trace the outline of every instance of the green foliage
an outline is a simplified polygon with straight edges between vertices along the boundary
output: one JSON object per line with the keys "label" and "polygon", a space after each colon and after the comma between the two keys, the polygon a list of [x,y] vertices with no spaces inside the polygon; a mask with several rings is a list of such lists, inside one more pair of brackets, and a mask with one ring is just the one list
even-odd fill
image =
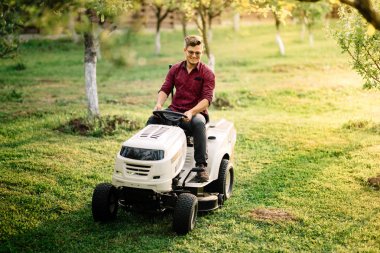
{"label": "green foliage", "polygon": [[120,34],[114,34],[105,32],[100,35],[100,46],[103,58],[114,65],[116,67],[122,67],[135,65],[137,61],[137,57],[136,52],[134,51],[132,46],[136,41],[135,37],[137,36],[136,32],[132,29],[126,29]]}
{"label": "green foliage", "polygon": [[19,41],[17,35],[19,31],[20,27],[22,23],[22,20],[19,13],[19,7],[12,1],[6,0],[0,2],[0,58],[11,57],[15,57],[17,50]]}
{"label": "green foliage", "polygon": [[121,14],[129,9],[133,7],[133,0],[99,0],[101,1],[96,0],[86,1],[86,7],[90,9],[94,9],[98,12],[98,16],[99,14],[101,19],[100,21],[102,24],[105,20],[105,18],[116,17],[116,16]]}
{"label": "green foliage", "polygon": [[309,29],[319,23],[325,20],[327,14],[332,11],[332,6],[329,2],[325,1],[320,1],[315,3],[305,2],[298,2],[292,12],[293,17],[297,17],[305,22]]}
{"label": "green foliage", "polygon": [[[364,86],[366,88],[380,88],[380,32],[376,30],[364,20],[356,10],[349,9],[346,7],[341,7],[339,11],[340,21],[337,27],[334,31],[334,35],[343,51],[351,57],[351,63],[353,68],[362,76],[365,81]],[[376,3],[379,7],[380,2],[376,0]]]}

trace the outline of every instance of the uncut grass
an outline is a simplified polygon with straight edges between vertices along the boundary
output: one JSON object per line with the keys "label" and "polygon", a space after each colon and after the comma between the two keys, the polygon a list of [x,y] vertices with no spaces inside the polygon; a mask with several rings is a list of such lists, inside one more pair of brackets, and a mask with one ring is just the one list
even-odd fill
{"label": "uncut grass", "polygon": [[[216,119],[224,117],[234,122],[238,133],[235,155],[236,182],[234,195],[221,210],[199,217],[196,229],[186,236],[178,237],[171,231],[171,214],[149,215],[119,213],[118,220],[107,225],[92,222],[90,206],[92,191],[97,183],[110,181],[114,157],[121,144],[133,132],[120,132],[104,138],[83,137],[59,133],[52,129],[72,118],[86,115],[86,105],[83,81],[82,47],[67,41],[32,41],[24,45],[22,59],[26,66],[24,71],[11,70],[15,62],[8,60],[0,62],[0,92],[8,97],[2,100],[0,139],[1,143],[0,192],[0,251],[77,252],[194,252],[311,251],[367,251],[378,252],[380,219],[379,192],[367,186],[366,179],[379,173],[379,134],[364,128],[350,129],[342,127],[350,121],[375,121],[380,117],[379,92],[361,90],[361,79],[350,70],[345,57],[322,29],[317,33],[315,47],[310,49],[307,43],[299,40],[299,27],[287,26],[282,33],[288,53],[285,57],[279,57],[274,40],[274,30],[270,25],[243,27],[237,36],[225,28],[215,29],[213,48],[216,56],[217,94],[228,98],[234,105],[233,109],[223,110],[211,109],[211,118]],[[153,34],[140,34],[131,47],[146,64],[117,68],[103,60],[98,62],[98,85],[101,114],[119,114],[144,122],[154,104],[157,90],[161,84],[169,63],[176,62],[181,55],[181,32],[163,32],[163,53],[159,56],[153,56]],[[295,217],[295,221],[256,220],[249,215],[254,208],[276,208],[287,211]],[[21,94],[22,102],[12,90]]]}

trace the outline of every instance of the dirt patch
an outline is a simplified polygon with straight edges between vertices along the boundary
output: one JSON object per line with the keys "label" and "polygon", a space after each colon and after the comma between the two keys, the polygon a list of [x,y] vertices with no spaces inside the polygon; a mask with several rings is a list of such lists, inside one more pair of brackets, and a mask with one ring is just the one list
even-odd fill
{"label": "dirt patch", "polygon": [[54,79],[39,79],[36,81],[43,83],[50,83],[54,84],[60,82],[58,80]]}
{"label": "dirt patch", "polygon": [[306,71],[311,70],[327,72],[331,72],[336,70],[337,69],[341,69],[345,66],[337,65],[332,66],[328,65],[324,65],[306,64],[296,64],[298,65],[293,64],[289,65],[290,64],[276,64],[271,67],[271,72],[276,73],[287,73],[297,71]]}
{"label": "dirt patch", "polygon": [[380,174],[376,177],[368,178],[367,183],[368,181],[368,184],[378,190],[380,190]]}
{"label": "dirt patch", "polygon": [[343,126],[344,129],[353,130],[362,130],[375,134],[380,134],[380,123],[377,123],[370,120],[351,120],[346,123]]}
{"label": "dirt patch", "polygon": [[[70,120],[67,124],[67,125],[72,131],[81,135],[85,135],[92,127],[91,126],[88,122],[84,122],[83,119],[79,118],[77,118]],[[63,130],[61,127],[59,130]]]}
{"label": "dirt patch", "polygon": [[259,209],[255,209],[250,212],[250,216],[255,219],[261,220],[276,221],[292,221],[297,220],[293,215],[283,210],[279,209],[273,209],[257,208]]}
{"label": "dirt patch", "polygon": [[130,131],[139,129],[142,125],[140,123],[134,120],[127,119],[121,116],[105,116],[92,119],[86,118],[75,118],[70,120],[66,123],[61,125],[55,129],[61,132],[80,135],[91,136],[99,137],[107,135],[113,135],[116,131],[121,130]]}
{"label": "dirt patch", "polygon": [[277,64],[275,65],[273,65],[271,69],[271,72],[276,73],[286,73],[296,71],[301,71],[313,69],[316,69],[316,66],[310,65],[301,64],[299,65],[278,64]]}
{"label": "dirt patch", "polygon": [[217,109],[221,109],[221,110],[233,108],[233,106],[227,98],[219,97],[214,101],[213,101],[212,105]]}

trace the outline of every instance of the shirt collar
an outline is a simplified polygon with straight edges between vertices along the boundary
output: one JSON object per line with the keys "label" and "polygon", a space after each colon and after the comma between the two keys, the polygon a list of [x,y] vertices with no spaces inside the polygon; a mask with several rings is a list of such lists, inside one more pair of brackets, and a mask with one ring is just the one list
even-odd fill
{"label": "shirt collar", "polygon": [[[195,68],[199,71],[200,69],[201,62],[199,61]],[[186,62],[187,64],[186,59],[184,62],[183,60],[182,67],[186,69]]]}

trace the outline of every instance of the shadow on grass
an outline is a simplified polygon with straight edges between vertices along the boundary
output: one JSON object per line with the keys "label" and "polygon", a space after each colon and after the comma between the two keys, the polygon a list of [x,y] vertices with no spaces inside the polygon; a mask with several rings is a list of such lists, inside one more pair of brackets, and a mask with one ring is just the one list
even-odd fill
{"label": "shadow on grass", "polygon": [[125,212],[122,208],[119,210],[117,219],[109,223],[99,223],[93,221],[90,206],[63,216],[55,220],[44,222],[35,228],[18,235],[9,238],[1,242],[0,247],[0,252],[149,252],[153,251],[157,252],[170,251],[171,243],[176,236],[172,229],[172,219],[171,212],[166,212],[159,214],[145,214]]}
{"label": "shadow on grass", "polygon": [[[290,209],[297,208],[297,204],[286,201],[292,199],[296,199],[305,205],[310,205],[310,212],[305,220],[301,217],[297,217],[296,224],[291,224],[279,223],[285,230],[289,229],[295,238],[300,235],[307,234],[307,238],[299,238],[299,244],[308,244],[312,241],[319,241],[321,245],[313,245],[317,248],[319,247],[325,251],[335,251],[337,246],[345,247],[353,232],[363,228],[370,220],[370,218],[379,211],[370,211],[371,215],[365,215],[362,219],[353,221],[350,214],[343,215],[332,208],[330,204],[334,201],[341,202],[340,196],[333,189],[313,188],[319,186],[311,184],[312,181],[320,177],[321,173],[335,164],[340,164],[343,160],[350,159],[350,153],[358,149],[362,148],[360,144],[352,144],[341,147],[333,146],[321,147],[307,151],[299,151],[295,154],[285,153],[277,157],[277,159],[270,164],[265,166],[262,171],[240,185],[243,191],[245,205],[249,208],[261,207],[266,208],[289,208],[290,204]],[[245,216],[241,219],[247,223],[253,221],[263,229],[271,227],[274,223],[269,220],[258,220]],[[340,222],[339,231],[331,231],[328,224],[335,225]],[[325,232],[318,231],[318,226],[322,226]],[[310,217],[309,214],[317,214],[319,218]],[[340,182],[334,182],[337,184],[343,184]],[[318,206],[312,205],[318,202]],[[323,196],[324,199],[317,200]]]}
{"label": "shadow on grass", "polygon": [[298,151],[294,154],[289,152],[274,154],[276,155],[276,159],[264,166],[263,170],[249,180],[244,181],[240,186],[245,189],[245,197],[248,202],[269,206],[274,205],[279,201],[278,196],[285,191],[291,195],[292,191],[297,190],[298,192],[308,186],[309,181],[315,178],[319,173],[332,164],[337,163],[341,157],[344,157],[352,151],[357,149],[358,147],[354,145],[350,145],[345,147],[327,147],[306,151]]}

